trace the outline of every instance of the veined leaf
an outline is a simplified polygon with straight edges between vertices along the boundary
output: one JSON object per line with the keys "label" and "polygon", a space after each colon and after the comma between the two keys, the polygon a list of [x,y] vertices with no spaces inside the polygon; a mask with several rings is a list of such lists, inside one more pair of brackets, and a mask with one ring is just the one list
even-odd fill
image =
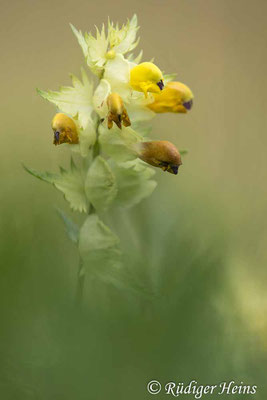
{"label": "veined leaf", "polygon": [[111,167],[115,175],[118,187],[118,194],[116,198],[116,204],[123,207],[128,208],[134,206],[147,197],[151,195],[157,185],[157,182],[151,179],[155,172],[152,168],[148,167],[140,159],[135,159],[135,160],[117,164],[111,161]]}
{"label": "veined leaf", "polygon": [[88,44],[85,39],[81,31],[78,31],[71,23],[70,25],[72,30],[74,34],[78,40],[78,42],[80,45],[82,49],[83,53],[86,59],[88,56]]}
{"label": "veined leaf", "polygon": [[103,24],[102,28],[100,32],[96,27],[96,34],[95,38],[91,33],[85,33],[83,36],[82,32],[77,30],[74,26],[70,24],[72,30],[79,42],[88,65],[92,72],[98,76],[102,74],[103,67],[106,61],[106,53],[108,49],[108,38],[106,37],[104,25]]}
{"label": "veined leaf", "polygon": [[99,140],[103,150],[105,153],[113,158],[118,162],[130,160],[136,158],[136,154],[132,147],[132,145],[143,140],[142,136],[129,127],[120,129],[114,126],[110,131],[105,126],[101,126],[99,130],[100,133]]}
{"label": "veined leaf", "polygon": [[52,183],[53,185],[54,181],[58,178],[58,175],[53,173],[47,172],[40,172],[33,169],[26,167],[28,166],[23,165],[23,167],[28,173],[37,178],[43,181],[48,183]]}
{"label": "veined leaf", "polygon": [[118,252],[119,239],[99,218],[96,214],[90,214],[87,218],[80,230],[79,241],[79,251],[83,260],[89,260],[95,255],[91,253],[98,253],[99,256],[103,255],[104,258],[107,251],[114,252],[114,253]]}
{"label": "veined leaf", "polygon": [[106,117],[108,113],[108,109],[107,105],[106,100],[108,96],[111,92],[111,88],[109,82],[102,78],[94,93],[93,98],[93,103],[95,111],[99,114],[100,117]]}
{"label": "veined leaf", "polygon": [[65,225],[66,231],[71,241],[75,242],[73,243],[78,243],[79,233],[79,227],[64,213],[61,209],[57,208],[57,211],[59,215],[63,221]]}
{"label": "veined leaf", "polygon": [[88,171],[85,181],[85,192],[89,201],[93,205],[96,210],[101,211],[105,211],[110,205],[116,196],[117,194],[117,187],[115,177],[110,167],[106,161],[99,155],[93,162]]}
{"label": "veined leaf", "polygon": [[53,103],[58,107],[60,111],[69,114],[73,117],[78,116],[78,120],[81,128],[85,129],[88,123],[91,119],[91,115],[93,110],[92,101],[92,97],[93,85],[89,80],[83,68],[81,70],[82,78],[81,82],[75,75],[71,75],[73,87],[67,87],[65,86],[60,88],[60,91],[47,91],[47,92],[37,89],[37,92],[45,99]]}
{"label": "veined leaf", "polygon": [[131,20],[126,23],[128,24],[123,25],[121,29],[117,26],[119,25],[114,26],[112,22],[109,21],[108,26],[108,34],[110,46],[115,52],[123,54],[134,49],[138,45],[139,39],[135,41],[137,32],[139,28],[137,24],[138,23],[136,14],[134,14]]}
{"label": "veined leaf", "polygon": [[140,63],[142,59],[143,54],[143,50],[141,50],[137,56],[133,56],[135,55],[132,53],[127,56],[128,61],[129,61],[135,65]]}
{"label": "veined leaf", "polygon": [[87,157],[91,147],[95,144],[96,138],[96,131],[95,122],[92,120],[90,120],[87,125],[85,129],[81,129],[79,133],[79,142],[80,152],[82,157]]}
{"label": "veined leaf", "polygon": [[87,200],[84,188],[84,178],[81,171],[76,167],[73,160],[71,158],[71,167],[68,171],[60,167],[60,174],[52,174],[48,172],[39,172],[33,169],[25,167],[26,171],[32,175],[44,181],[53,184],[59,191],[63,192],[64,196],[69,203],[71,208],[75,211],[84,212],[88,212],[88,200]]}
{"label": "veined leaf", "polygon": [[111,91],[117,93],[121,96],[124,101],[131,99],[132,90],[129,84],[130,76],[130,70],[131,64],[122,54],[118,53],[113,59],[107,60],[105,67],[104,79],[108,81],[111,87]]}

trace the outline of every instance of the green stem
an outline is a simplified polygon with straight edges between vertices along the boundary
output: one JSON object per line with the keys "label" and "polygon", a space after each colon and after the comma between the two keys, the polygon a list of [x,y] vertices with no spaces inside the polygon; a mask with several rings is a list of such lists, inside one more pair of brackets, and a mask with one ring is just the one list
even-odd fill
{"label": "green stem", "polygon": [[[85,273],[83,263],[81,258],[80,257],[79,263],[77,280],[76,293],[75,302],[78,309],[81,309],[82,305],[84,289],[85,279]],[[97,122],[96,129],[96,134],[97,136],[96,141],[92,150],[92,162],[100,153],[100,147],[98,139],[99,134],[98,131],[101,122],[100,117]],[[95,210],[92,204],[90,204],[89,207],[88,215],[92,214],[96,211]]]}
{"label": "green stem", "polygon": [[83,293],[84,291],[85,275],[83,268],[83,264],[81,258],[79,261],[78,275],[77,279],[76,296],[75,301],[77,308],[79,308],[80,309],[82,305]]}

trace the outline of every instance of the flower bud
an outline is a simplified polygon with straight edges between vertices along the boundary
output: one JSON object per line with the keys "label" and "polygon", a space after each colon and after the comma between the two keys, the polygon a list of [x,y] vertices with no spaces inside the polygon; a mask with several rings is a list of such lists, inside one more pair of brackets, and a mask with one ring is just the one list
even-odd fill
{"label": "flower bud", "polygon": [[131,124],[127,111],[119,94],[115,93],[111,93],[108,97],[107,99],[107,103],[109,111],[107,118],[108,118],[108,129],[111,129],[114,121],[120,130],[121,128],[121,122],[126,127],[130,126]]}
{"label": "flower bud", "polygon": [[151,165],[160,168],[164,171],[174,174],[178,174],[178,168],[182,163],[180,154],[178,150],[171,142],[167,141],[153,141],[149,142],[143,142],[138,144],[138,154],[139,158]]}
{"label": "flower bud", "polygon": [[109,50],[106,54],[106,56],[105,54],[106,59],[111,60],[115,58],[116,56],[116,54],[114,50]]}
{"label": "flower bud", "polygon": [[161,70],[154,64],[150,62],[144,62],[131,69],[130,74],[130,84],[135,91],[144,92],[146,98],[148,92],[155,93],[159,93],[164,89],[163,76]]}
{"label": "flower bud", "polygon": [[178,82],[169,82],[161,93],[152,95],[154,96],[154,102],[148,105],[151,110],[157,113],[164,113],[168,112],[179,113],[185,113],[192,108],[193,100],[193,94],[189,88],[185,84]]}
{"label": "flower bud", "polygon": [[52,128],[54,132],[54,139],[53,144],[58,145],[64,143],[77,144],[79,143],[79,139],[77,129],[77,127],[75,123],[71,118],[66,115],[62,113],[57,113],[54,117],[52,121]]}

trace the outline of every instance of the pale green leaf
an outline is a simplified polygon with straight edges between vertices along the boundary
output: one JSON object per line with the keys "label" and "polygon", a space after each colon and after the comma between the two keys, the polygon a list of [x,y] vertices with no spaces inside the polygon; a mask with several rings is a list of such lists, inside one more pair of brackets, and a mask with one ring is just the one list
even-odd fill
{"label": "pale green leaf", "polygon": [[108,47],[108,39],[105,34],[105,28],[103,23],[102,28],[100,32],[96,26],[96,37],[95,37],[90,33],[85,35],[85,39],[88,45],[89,56],[88,57],[88,61],[89,65],[92,62],[96,64],[97,66],[102,67],[106,60],[105,57]]}
{"label": "pale green leaf", "polygon": [[147,121],[137,120],[138,121],[133,121],[131,127],[132,125],[132,128],[143,136],[145,142],[146,141],[149,139],[146,139],[150,134],[152,130],[152,126],[150,122],[151,121]]}
{"label": "pale green leaf", "polygon": [[64,213],[61,209],[57,208],[57,211],[59,215],[62,219],[65,225],[66,231],[71,241],[75,243],[78,243],[79,233],[79,227]]}
{"label": "pale green leaf", "polygon": [[156,114],[147,107],[146,108],[146,104],[144,104],[140,101],[136,100],[137,101],[133,101],[127,105],[127,111],[129,116],[132,123],[133,124],[137,122],[140,122],[149,121],[154,118]]}
{"label": "pale green leaf", "polygon": [[190,152],[189,151],[188,149],[181,149],[180,151],[179,149],[180,155],[186,155]]}
{"label": "pale green leaf", "polygon": [[108,81],[102,78],[94,93],[93,98],[93,103],[95,111],[97,112],[100,117],[105,117],[108,113],[108,109],[107,105],[106,100],[108,96],[111,92],[111,87]]}
{"label": "pale green leaf", "polygon": [[87,125],[85,129],[81,129],[79,135],[79,139],[80,153],[82,157],[87,157],[88,154],[90,150],[95,143],[96,139],[96,129],[95,124],[96,123],[91,120],[90,120]]}
{"label": "pale green leaf", "polygon": [[118,194],[116,198],[116,204],[120,206],[128,208],[133,206],[137,204],[144,199],[150,196],[154,190],[157,185],[157,182],[151,179],[155,172],[152,168],[148,167],[145,163],[138,159],[137,159],[123,163],[117,164],[111,161],[110,162],[111,167],[115,175],[118,187]]}
{"label": "pale green leaf", "polygon": [[84,187],[84,178],[80,169],[79,169],[73,164],[71,169],[67,171],[61,169],[61,173],[59,178],[53,183],[58,190],[62,191],[66,199],[70,203],[70,207],[74,210],[81,212],[88,212],[88,203],[85,192]]}
{"label": "pale green leaf", "polygon": [[82,32],[77,30],[74,26],[70,24],[72,30],[78,40],[88,65],[92,72],[98,76],[102,75],[103,67],[106,61],[106,53],[108,49],[108,39],[105,34],[105,29],[103,24],[101,32],[96,27],[96,38],[90,33],[85,33],[83,36]]}
{"label": "pale green leaf", "polygon": [[111,87],[111,92],[117,92],[123,99],[123,100],[127,99],[131,97],[132,90],[129,84],[130,76],[130,62],[124,58],[122,54],[117,54],[115,58],[107,61],[105,68],[104,79],[108,81]]}
{"label": "pale green leaf", "polygon": [[52,174],[48,172],[39,172],[29,168],[25,167],[26,171],[32,175],[44,181],[52,184],[59,190],[63,193],[66,200],[70,203],[70,207],[75,211],[84,212],[88,212],[88,200],[87,200],[84,188],[84,178],[81,170],[76,167],[72,159],[71,160],[71,167],[68,171],[60,167],[60,174]]}
{"label": "pale green leaf", "polygon": [[164,79],[164,84],[168,84],[167,83],[172,81],[176,78],[177,74],[176,73],[170,74],[164,74],[163,72],[163,79],[164,77],[163,81]]}
{"label": "pale green leaf", "polygon": [[85,181],[85,192],[89,201],[94,207],[98,211],[104,211],[110,206],[117,194],[117,187],[115,177],[110,167],[106,161],[99,155],[93,162],[88,171]]}
{"label": "pale green leaf", "polygon": [[96,253],[100,256],[106,257],[106,254],[118,253],[119,238],[102,222],[96,214],[90,214],[87,218],[80,230],[79,243],[79,251],[81,256],[84,261],[89,260],[96,255],[92,253]]}
{"label": "pale green leaf", "polygon": [[138,45],[139,39],[136,40],[136,34],[139,28],[137,24],[137,17],[134,13],[134,15],[130,21],[128,20],[126,25],[123,25],[121,29],[116,25],[115,27],[109,20],[108,29],[108,33],[110,46],[115,52],[123,54],[134,49]]}
{"label": "pale green leaf", "polygon": [[47,92],[37,89],[38,93],[45,99],[55,104],[59,109],[61,111],[70,115],[74,117],[78,116],[78,120],[81,128],[85,129],[88,123],[91,119],[91,115],[93,110],[92,103],[92,97],[93,85],[89,80],[83,68],[81,70],[82,77],[82,81],[73,75],[71,75],[72,79],[73,87],[61,87],[59,91],[49,91]]}
{"label": "pale green leaf", "polygon": [[133,148],[133,145],[143,140],[142,136],[129,127],[125,128],[123,126],[121,130],[114,124],[112,129],[107,129],[107,127],[102,125],[99,129],[100,134],[99,139],[102,148],[105,153],[113,158],[118,162],[130,160],[136,158],[136,153]]}
{"label": "pale green leaf", "polygon": [[31,168],[29,168],[23,165],[24,169],[30,174],[39,179],[45,182],[53,184],[54,183],[57,178],[58,180],[58,176],[59,175],[48,172],[40,172],[35,170]]}
{"label": "pale green leaf", "polygon": [[81,31],[79,31],[71,24],[70,23],[71,28],[77,39],[82,49],[83,53],[86,59],[88,56],[88,44],[85,39]]}
{"label": "pale green leaf", "polygon": [[135,65],[140,63],[142,59],[143,54],[143,50],[141,50],[137,56],[133,56],[135,55],[132,53],[127,56],[128,61],[129,61]]}

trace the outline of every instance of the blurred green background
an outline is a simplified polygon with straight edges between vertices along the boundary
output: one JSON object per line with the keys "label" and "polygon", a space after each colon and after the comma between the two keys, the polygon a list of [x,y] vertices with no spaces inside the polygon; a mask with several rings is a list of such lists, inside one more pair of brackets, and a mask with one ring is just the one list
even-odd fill
{"label": "blurred green background", "polygon": [[[228,379],[259,386],[254,399],[265,400],[267,394],[266,375],[267,371],[266,220],[266,125],[266,21],[267,1],[227,0],[136,0],[63,1],[3,0],[1,6],[1,136],[0,159],[1,181],[0,227],[1,243],[0,307],[1,312],[0,351],[0,398],[6,400],[42,399],[69,400],[140,400],[152,397],[146,391],[147,382],[155,378],[163,384],[169,381],[188,383],[192,378],[203,384],[216,384]],[[117,287],[95,278],[87,278],[83,313],[79,316],[73,306],[78,259],[76,248],[67,241],[63,225],[56,213],[55,206],[70,212],[60,193],[24,172],[21,163],[40,170],[57,170],[57,164],[68,165],[69,155],[65,149],[52,146],[51,120],[55,109],[36,95],[35,88],[54,89],[70,83],[68,72],[79,74],[80,65],[84,63],[82,53],[69,26],[69,21],[84,31],[93,30],[108,19],[122,23],[136,12],[139,17],[141,45],[147,61],[153,57],[163,71],[177,73],[178,80],[187,83],[195,94],[194,109],[186,115],[159,115],[154,121],[153,138],[170,140],[179,147],[190,149],[177,177],[157,171],[158,187],[151,197],[129,212],[114,212],[109,222],[122,238],[127,261],[125,268],[129,278],[143,288],[140,292]],[[167,395],[161,394],[154,398],[163,399]]]}

